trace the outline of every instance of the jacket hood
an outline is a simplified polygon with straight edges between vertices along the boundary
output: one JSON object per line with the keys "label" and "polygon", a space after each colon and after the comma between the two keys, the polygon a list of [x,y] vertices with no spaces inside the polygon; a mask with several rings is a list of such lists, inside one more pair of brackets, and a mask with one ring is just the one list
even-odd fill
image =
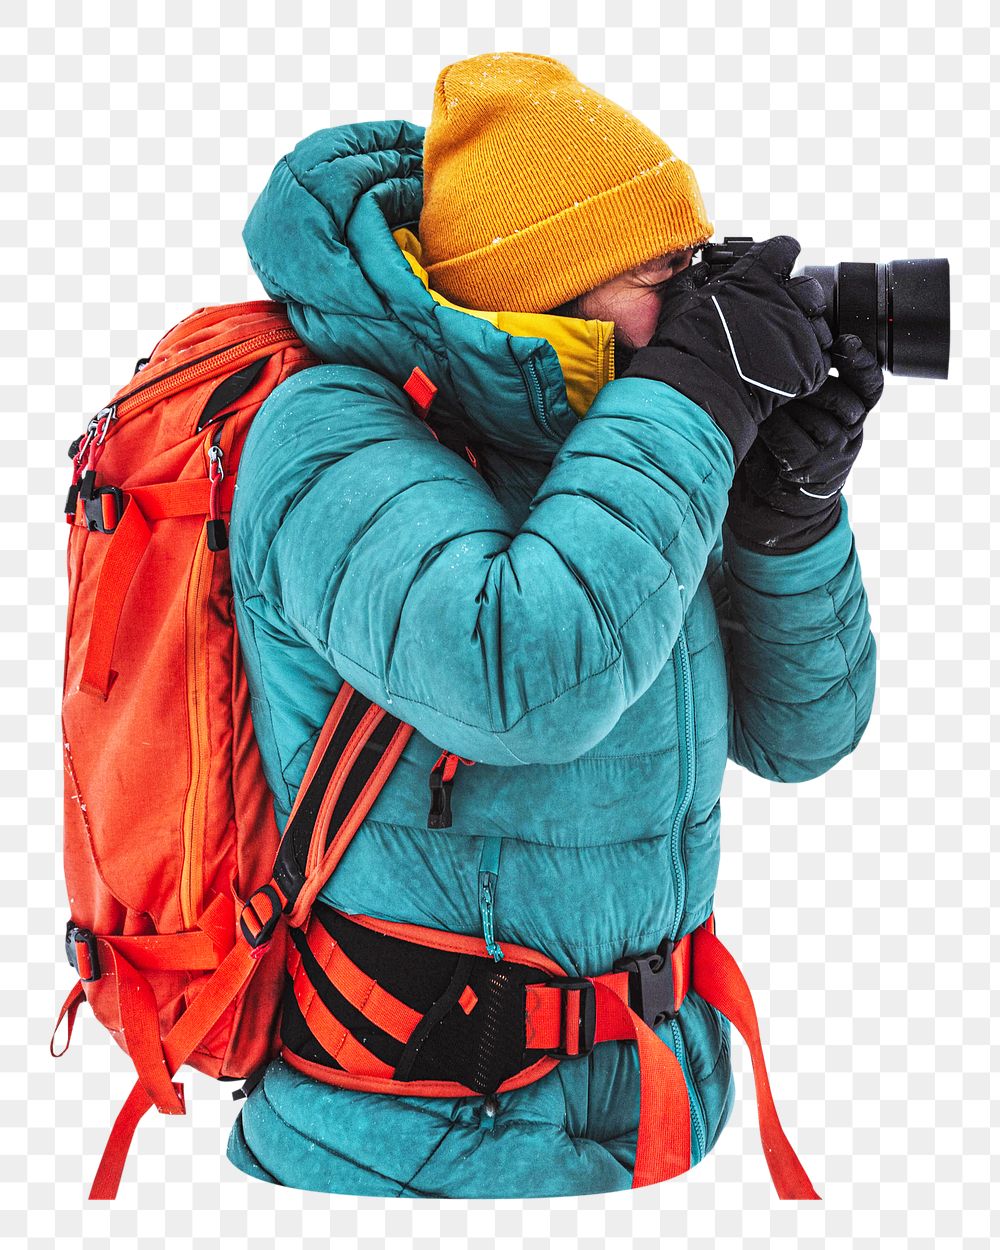
{"label": "jacket hood", "polygon": [[585,414],[598,390],[614,376],[614,323],[547,314],[463,308],[429,288],[417,228],[423,201],[423,127],[404,120],[375,120],[323,129],[304,139],[277,164],[247,219],[243,234],[252,267],[270,296],[287,304],[289,320],[303,341],[321,360],[371,368],[402,387],[417,365],[438,388],[433,411],[445,410],[492,444],[523,455],[550,459],[578,419]]}

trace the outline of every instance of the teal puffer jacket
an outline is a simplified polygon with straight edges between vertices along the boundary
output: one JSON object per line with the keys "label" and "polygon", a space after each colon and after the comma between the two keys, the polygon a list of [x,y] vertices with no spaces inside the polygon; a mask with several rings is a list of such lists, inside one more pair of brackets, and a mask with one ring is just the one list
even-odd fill
{"label": "teal puffer jacket", "polygon": [[[741,548],[723,526],[734,465],[729,441],[702,409],[660,381],[613,377],[612,323],[460,308],[428,289],[416,233],[422,201],[422,127],[394,120],[350,124],[312,134],[277,165],[243,232],[254,269],[271,297],[286,302],[294,328],[324,363],[285,381],[261,408],[245,445],[232,517],[231,554],[237,624],[252,697],[253,723],[282,827],[321,726],[343,679],[415,728],[404,754],[320,898],[338,909],[475,936],[484,932],[479,873],[495,868],[494,939],[536,948],[579,976],[609,971],[616,959],[693,930],[711,913],[719,858],[720,792],[727,758],[769,779],[793,782],[822,775],[856,746],[871,713],[876,652],[846,505],[836,528],[812,548],[791,556],[762,556]],[[398,1097],[321,1084],[277,1059],[247,1100],[230,1138],[229,1158],[251,1175],[298,1188],[380,1196],[533,1197],[630,1188],[640,1110],[636,1045],[613,1040],[500,1098],[494,1115],[483,1098]],[[655,1027],[680,1060],[691,1094],[692,1164],[704,1157],[726,1121],[733,1097],[727,1021],[692,991],[676,1019]],[[477,761],[458,768],[451,829],[428,829],[429,772],[443,749]],[[439,389],[426,426],[401,388],[417,365]]]}

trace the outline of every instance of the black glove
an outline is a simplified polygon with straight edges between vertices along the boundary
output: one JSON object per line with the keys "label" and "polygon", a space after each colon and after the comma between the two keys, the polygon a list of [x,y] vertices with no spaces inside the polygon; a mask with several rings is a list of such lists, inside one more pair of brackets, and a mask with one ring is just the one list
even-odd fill
{"label": "black glove", "polygon": [[841,335],[833,345],[831,356],[840,376],[830,376],[814,394],[784,404],[760,426],[758,436],[734,478],[727,517],[729,528],[742,545],[765,554],[787,554],[804,549],[830,532],[839,519],[841,491],[862,444],[864,419],[881,397],[885,377],[875,358],[856,335]]}
{"label": "black glove", "polygon": [[817,389],[829,373],[832,335],[823,315],[825,302],[819,281],[805,276],[788,278],[801,246],[790,236],[778,236],[753,245],[735,264],[714,279],[704,261],[687,268],[665,283],[659,322],[649,344],[637,350],[621,376],[641,376],[663,381],[705,409],[728,436],[738,465],[752,445],[758,427],[777,405]]}

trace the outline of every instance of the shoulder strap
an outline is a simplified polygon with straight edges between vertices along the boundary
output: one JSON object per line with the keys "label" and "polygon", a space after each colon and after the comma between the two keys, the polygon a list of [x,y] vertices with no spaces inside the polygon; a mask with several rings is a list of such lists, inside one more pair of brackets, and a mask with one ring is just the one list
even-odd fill
{"label": "shoulder strap", "polygon": [[320,733],[282,837],[273,871],[274,881],[283,895],[283,907],[292,926],[302,927],[318,892],[331,876],[399,758],[414,728],[406,724],[344,682]]}
{"label": "shoulder strap", "polygon": [[[282,837],[270,881],[253,892],[242,907],[237,940],[192,1003],[162,1041],[164,1083],[169,1081],[252,978],[282,917],[297,926],[305,921],[317,893],[331,874],[387,780],[414,729],[343,683],[317,740]],[[135,1128],[154,1100],[142,1080],[133,1087],[115,1122],[88,1197],[107,1200],[115,1198]],[[168,1113],[183,1113],[182,1085],[175,1084],[176,1097],[161,1106]]]}

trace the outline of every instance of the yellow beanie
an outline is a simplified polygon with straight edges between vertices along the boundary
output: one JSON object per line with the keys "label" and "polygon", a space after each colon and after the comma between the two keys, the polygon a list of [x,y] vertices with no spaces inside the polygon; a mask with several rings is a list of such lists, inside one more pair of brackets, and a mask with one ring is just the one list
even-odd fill
{"label": "yellow beanie", "polygon": [[532,312],[547,311],[656,256],[706,241],[713,233],[693,171],[658,136],[625,109],[580,83],[565,65],[548,56],[518,52],[485,53],[444,67],[438,77],[423,149],[424,196],[418,231],[431,287],[455,303],[471,308]]}

